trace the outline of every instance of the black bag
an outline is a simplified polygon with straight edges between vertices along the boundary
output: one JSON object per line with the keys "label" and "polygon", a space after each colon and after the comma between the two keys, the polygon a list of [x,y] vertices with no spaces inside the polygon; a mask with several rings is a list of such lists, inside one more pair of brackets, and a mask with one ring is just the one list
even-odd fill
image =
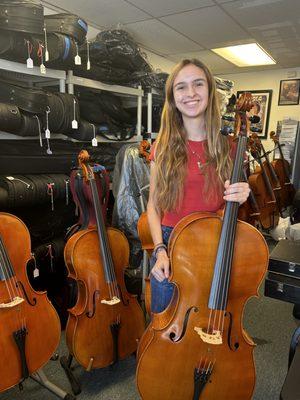
{"label": "black bag", "polygon": [[60,200],[64,200],[68,205],[70,196],[69,189],[69,176],[62,174],[48,175],[38,174],[36,175],[22,175],[0,176],[0,187],[7,191],[6,203],[4,203],[4,208],[12,209],[21,207],[34,206],[47,203],[51,209],[54,209],[55,201]]}
{"label": "black bag", "polygon": [[32,113],[37,114],[42,114],[46,112],[47,103],[47,99],[46,92],[38,89],[27,88],[19,86],[0,80],[0,101],[6,103],[13,104],[17,106],[22,110]]}
{"label": "black bag", "polygon": [[280,240],[270,255],[267,279],[265,281],[265,296],[271,297],[280,300],[296,304],[300,304],[300,241]]}
{"label": "black bag", "polygon": [[0,27],[7,30],[32,33],[41,34],[43,33],[44,22],[43,7],[39,1],[25,0],[0,0]]}
{"label": "black bag", "polygon": [[72,14],[62,13],[64,14],[57,14],[49,15],[45,16],[45,25],[48,32],[52,32],[61,33],[65,35],[68,35],[74,38],[78,43],[78,44],[82,44],[85,40],[88,29],[87,23],[82,19],[76,15]]}
{"label": "black bag", "polygon": [[21,115],[19,110],[16,106],[8,104],[0,103],[0,130],[3,131],[11,133],[16,133],[20,129],[22,120]]}

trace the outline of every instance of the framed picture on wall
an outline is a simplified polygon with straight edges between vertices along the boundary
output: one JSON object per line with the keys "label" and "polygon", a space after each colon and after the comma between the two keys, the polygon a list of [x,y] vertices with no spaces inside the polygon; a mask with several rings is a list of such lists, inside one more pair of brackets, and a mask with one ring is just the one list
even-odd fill
{"label": "framed picture on wall", "polygon": [[252,94],[253,101],[253,105],[251,109],[248,114],[249,117],[255,115],[260,118],[259,122],[251,125],[254,132],[258,135],[260,139],[266,139],[268,134],[269,119],[271,106],[272,96],[272,90],[247,90],[243,91],[237,91],[237,98],[244,92],[246,91]]}
{"label": "framed picture on wall", "polygon": [[291,79],[287,80],[282,80],[280,81],[280,85],[278,101],[278,105],[295,105],[299,104],[300,83],[300,79]]}

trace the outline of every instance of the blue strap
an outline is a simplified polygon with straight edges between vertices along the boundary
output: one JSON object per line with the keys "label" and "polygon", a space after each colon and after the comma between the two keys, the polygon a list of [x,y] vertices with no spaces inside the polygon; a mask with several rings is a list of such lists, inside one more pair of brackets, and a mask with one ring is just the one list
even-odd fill
{"label": "blue strap", "polygon": [[70,38],[66,36],[64,37],[65,43],[65,47],[64,51],[63,60],[66,60],[69,54],[70,48]]}

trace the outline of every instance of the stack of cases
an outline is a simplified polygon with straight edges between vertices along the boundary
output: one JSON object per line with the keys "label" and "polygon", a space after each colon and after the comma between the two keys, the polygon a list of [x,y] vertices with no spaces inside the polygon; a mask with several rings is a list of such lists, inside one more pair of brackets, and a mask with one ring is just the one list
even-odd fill
{"label": "stack of cases", "polygon": [[265,283],[265,296],[271,297],[280,300],[296,304],[300,304],[300,241],[281,240],[270,254],[268,273]]}

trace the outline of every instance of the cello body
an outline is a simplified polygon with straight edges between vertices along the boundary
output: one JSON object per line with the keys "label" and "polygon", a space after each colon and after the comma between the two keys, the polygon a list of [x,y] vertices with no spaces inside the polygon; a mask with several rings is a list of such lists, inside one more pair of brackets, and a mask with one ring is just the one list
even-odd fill
{"label": "cello body", "polygon": [[[137,301],[136,297],[126,292],[123,273],[125,268],[128,264],[129,254],[129,247],[127,239],[119,230],[112,228],[107,228],[109,243],[113,245],[111,249],[117,279],[123,297],[120,303],[110,306],[101,303],[101,299],[109,297],[108,289],[105,280],[99,252],[97,229],[90,229],[78,232],[71,237],[67,243],[65,250],[65,260],[69,273],[69,277],[77,281],[78,289],[78,297],[77,302],[73,308],[69,310],[69,317],[66,329],[66,341],[70,352],[85,369],[106,367],[116,361],[116,358],[124,358],[136,351],[138,341],[141,337],[144,330],[144,319],[142,311]],[[116,336],[112,334],[113,326],[119,324],[120,328]]]}
{"label": "cello body", "polygon": [[[27,228],[21,220],[11,214],[0,212],[1,257],[0,284],[0,316],[1,328],[0,343],[1,367],[0,392],[12,387],[35,372],[46,364],[54,353],[58,346],[60,338],[60,323],[57,313],[44,292],[36,292],[30,285],[26,272],[26,266],[31,257],[31,247],[30,236]],[[10,265],[9,269],[5,268],[5,264]],[[18,349],[17,341],[20,347]]]}
{"label": "cello body", "polygon": [[[214,365],[213,370],[200,396],[201,400],[250,400],[253,393],[255,384],[255,371],[253,355],[254,344],[242,326],[243,309],[249,297],[257,295],[257,289],[263,278],[267,267],[268,257],[268,248],[262,236],[255,228],[244,222],[238,222],[236,239],[234,247],[228,303],[224,322],[223,343],[218,345],[205,343],[195,328],[208,326],[209,314],[208,301],[222,222],[218,215],[194,213],[178,223],[171,235],[169,246],[169,252],[172,265],[172,274],[170,278],[176,287],[171,303],[165,311],[155,314],[140,343],[137,371],[137,387],[143,400],[199,400],[195,393],[195,370],[201,369],[204,363]],[[201,238],[195,244],[195,237]]]}

